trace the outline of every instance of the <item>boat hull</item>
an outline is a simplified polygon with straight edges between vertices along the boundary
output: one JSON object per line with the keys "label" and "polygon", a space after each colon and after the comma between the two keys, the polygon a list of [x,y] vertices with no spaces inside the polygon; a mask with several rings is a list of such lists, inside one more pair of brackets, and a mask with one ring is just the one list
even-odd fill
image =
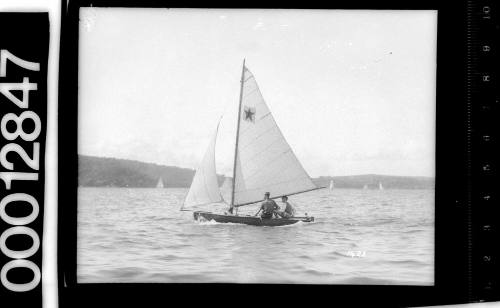
{"label": "boat hull", "polygon": [[209,221],[213,220],[220,223],[237,223],[258,226],[279,226],[288,225],[296,223],[300,221],[305,222],[313,222],[315,217],[302,217],[282,218],[264,219],[260,217],[256,216],[242,215],[233,215],[217,214],[208,212],[198,211],[194,211],[193,214],[195,220],[205,220]]}

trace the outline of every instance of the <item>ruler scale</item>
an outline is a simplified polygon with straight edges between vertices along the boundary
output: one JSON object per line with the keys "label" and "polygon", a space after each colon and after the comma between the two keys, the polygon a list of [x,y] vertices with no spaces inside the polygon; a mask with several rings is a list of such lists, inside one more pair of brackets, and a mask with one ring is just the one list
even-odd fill
{"label": "ruler scale", "polygon": [[470,302],[499,300],[498,290],[499,264],[495,248],[498,244],[496,237],[499,227],[497,210],[495,206],[498,202],[498,191],[493,184],[498,181],[496,160],[499,156],[495,149],[498,144],[498,135],[494,130],[499,120],[498,115],[498,83],[495,59],[498,54],[498,46],[495,42],[499,35],[497,4],[493,1],[478,1],[468,0],[466,16],[466,82],[467,132],[468,208],[467,212],[468,232],[467,243],[468,247],[469,298]]}

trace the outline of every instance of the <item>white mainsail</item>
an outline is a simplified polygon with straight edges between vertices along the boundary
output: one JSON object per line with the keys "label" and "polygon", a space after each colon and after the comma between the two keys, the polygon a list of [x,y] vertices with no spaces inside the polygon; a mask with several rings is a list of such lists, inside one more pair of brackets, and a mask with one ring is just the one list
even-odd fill
{"label": "white mainsail", "polygon": [[332,190],[333,190],[334,186],[334,183],[332,179],[330,182],[329,189]]}
{"label": "white mainsail", "polygon": [[262,200],[265,192],[270,191],[271,198],[284,195],[288,195],[318,189],[298,160],[282,134],[264,100],[254,77],[245,66],[243,70],[242,82],[239,126],[238,131],[235,168],[234,173],[234,190],[231,204],[235,207],[260,201]]}
{"label": "white mainsail", "polygon": [[215,150],[218,128],[217,124],[217,128],[200,165],[197,169],[193,179],[189,190],[181,209],[188,207],[199,205],[203,205],[212,203],[223,202],[223,199],[219,187],[216,173],[215,158]]}

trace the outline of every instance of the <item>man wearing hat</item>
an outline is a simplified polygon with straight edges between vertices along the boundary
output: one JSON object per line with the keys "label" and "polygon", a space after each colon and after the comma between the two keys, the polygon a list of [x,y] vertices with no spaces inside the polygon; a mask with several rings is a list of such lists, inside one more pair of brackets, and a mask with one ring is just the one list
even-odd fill
{"label": "man wearing hat", "polygon": [[279,208],[275,201],[271,199],[270,198],[270,193],[266,192],[264,196],[264,200],[259,210],[255,215],[256,217],[262,210],[261,218],[264,218],[269,219],[273,217],[273,215]]}

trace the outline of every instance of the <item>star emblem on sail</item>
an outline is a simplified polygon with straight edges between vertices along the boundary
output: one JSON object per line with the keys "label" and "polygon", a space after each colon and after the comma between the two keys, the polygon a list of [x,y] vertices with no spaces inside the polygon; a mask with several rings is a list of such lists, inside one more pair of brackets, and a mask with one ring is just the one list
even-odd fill
{"label": "star emblem on sail", "polygon": [[[320,189],[313,182],[293,152],[283,135],[263,98],[253,74],[243,65],[241,84],[239,112],[240,116],[238,121],[233,174],[233,186],[230,207],[236,207],[262,201],[265,192],[269,191],[272,198]],[[203,204],[209,202],[220,202],[222,198],[217,182],[215,166],[215,141],[217,134],[217,130],[200,166],[197,170],[184,204],[185,207]],[[257,122],[255,116],[258,109],[259,117]]]}
{"label": "star emblem on sail", "polygon": [[249,121],[253,123],[255,123],[255,115],[256,113],[255,108],[246,106],[244,108],[244,119],[245,121]]}

